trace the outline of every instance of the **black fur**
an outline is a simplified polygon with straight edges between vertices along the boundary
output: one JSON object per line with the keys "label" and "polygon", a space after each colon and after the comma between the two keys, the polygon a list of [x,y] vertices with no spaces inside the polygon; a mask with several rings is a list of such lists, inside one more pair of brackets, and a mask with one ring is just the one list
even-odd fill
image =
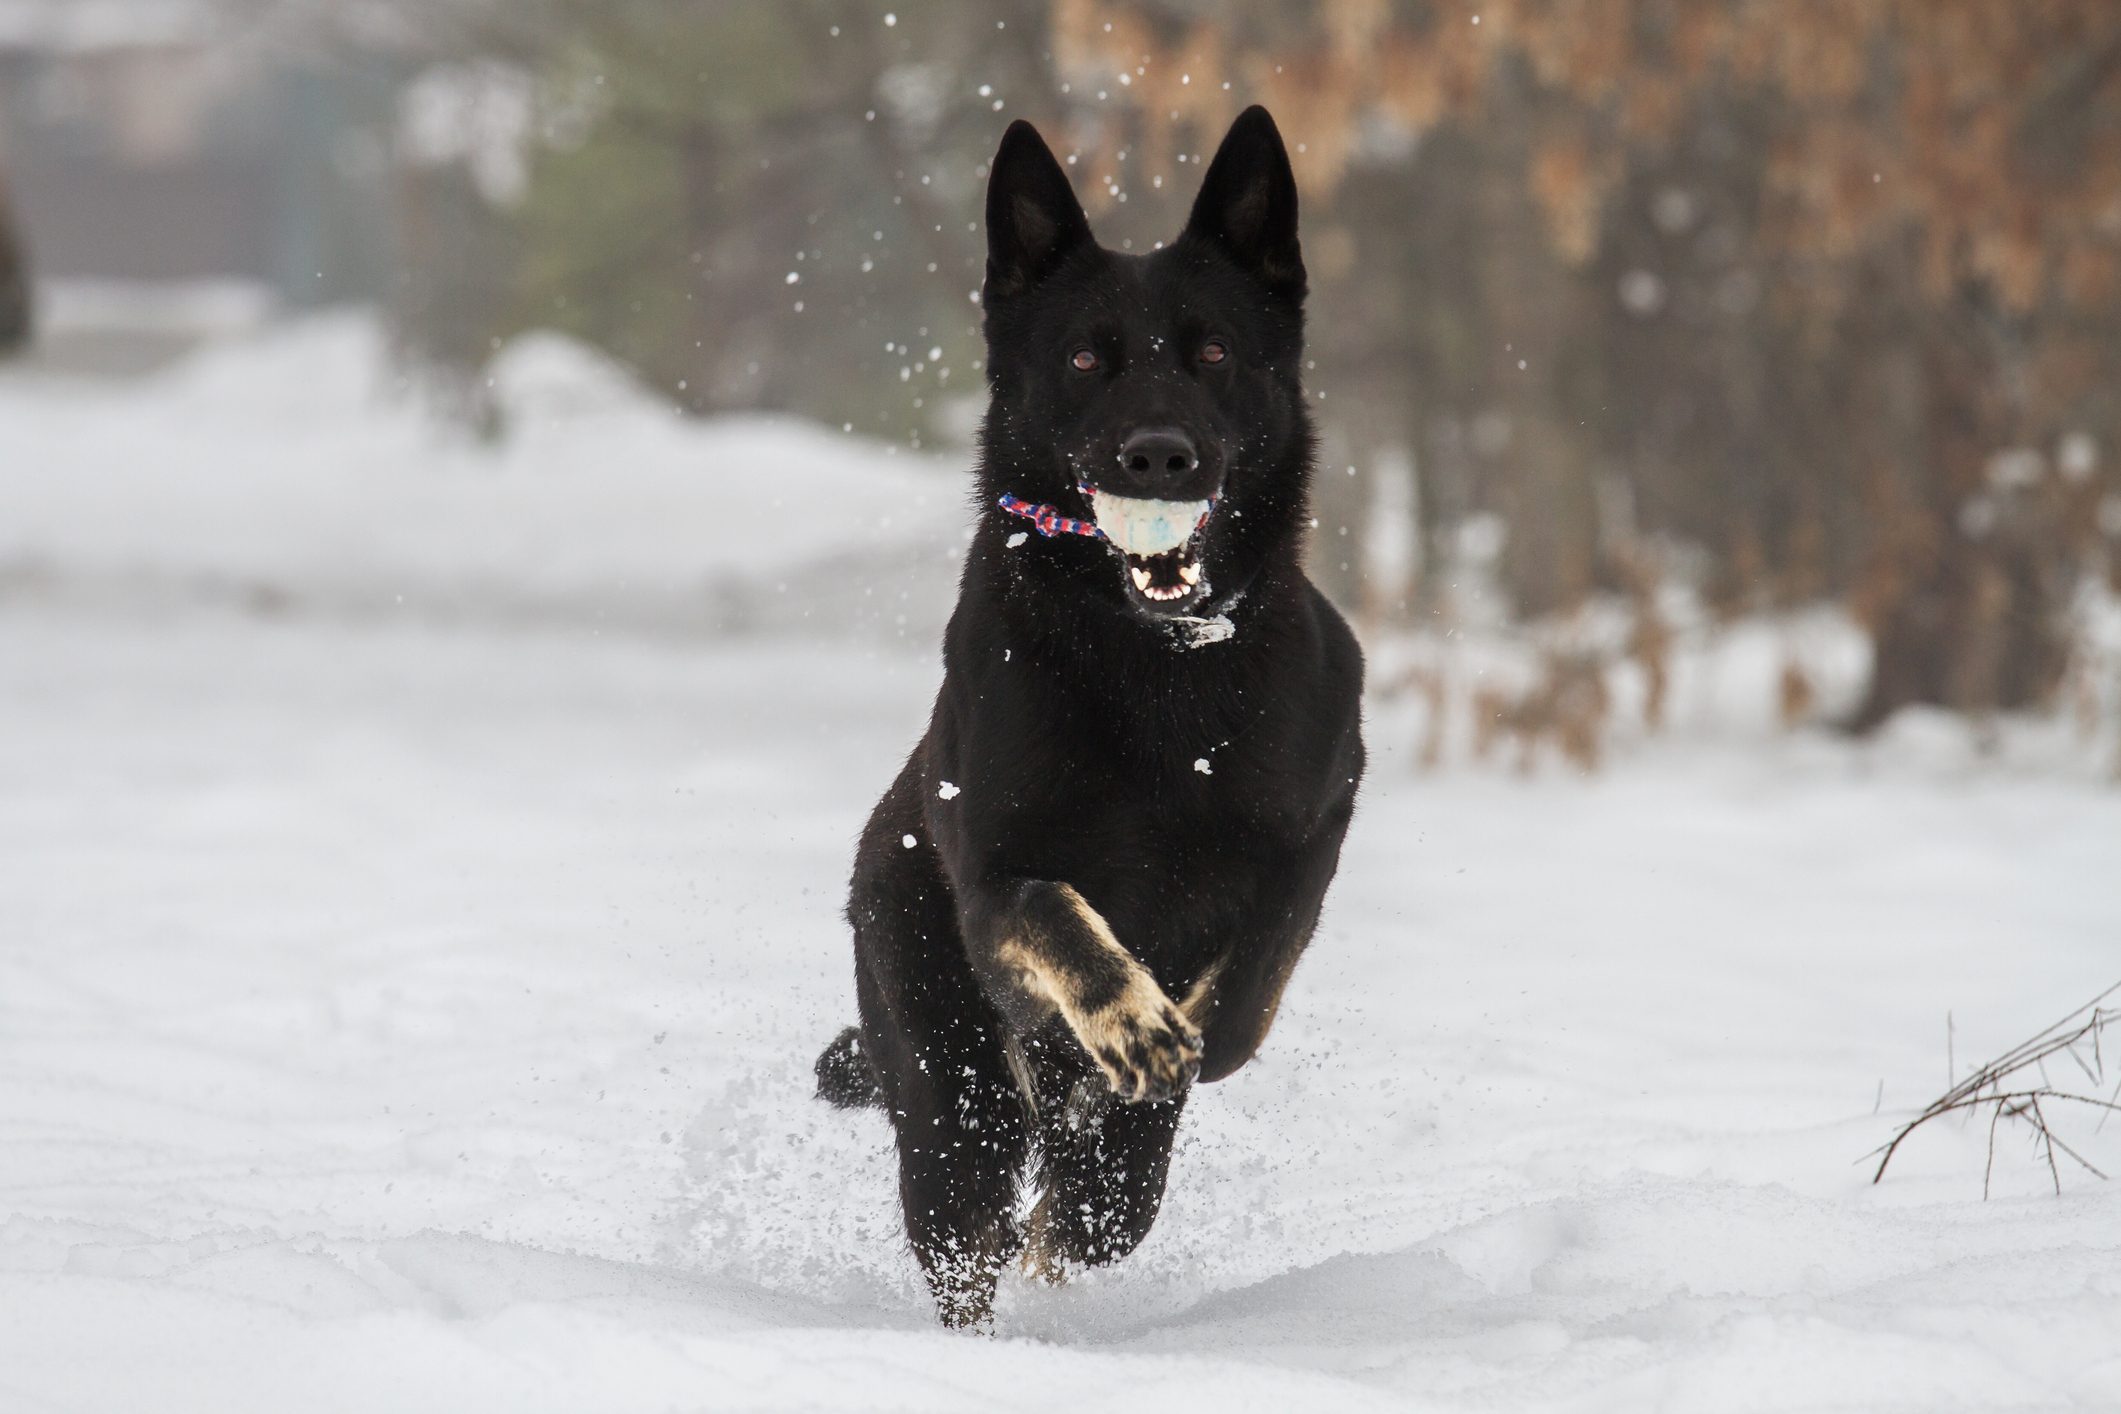
{"label": "black fur", "polygon": [[[1304,286],[1293,177],[1272,118],[1256,107],[1239,117],[1210,168],[1184,234],[1166,249],[1136,257],[1098,248],[1062,170],[1034,129],[1019,121],[1005,135],[990,174],[985,308],[991,407],[981,438],[978,523],[945,642],[945,676],[927,731],[863,831],[850,896],[860,1023],[819,1057],[819,1093],[838,1104],[881,1103],[896,1126],[906,1229],[948,1324],[983,1320],[1001,1268],[1025,1251],[1045,1271],[1125,1256],[1154,1222],[1188,1080],[1227,1077],[1258,1050],[1332,878],[1361,775],[1360,655],[1352,633],[1300,569],[1313,438],[1301,385]],[[1172,602],[1138,593],[1127,559],[1098,539],[1039,533],[995,506],[1004,492],[1088,518],[1079,479],[1113,495],[1219,501],[1189,550],[1203,581]],[[1016,1219],[1015,1193],[1026,1180],[1045,1191],[1027,1234]],[[1095,1059],[1071,1027],[1068,1009],[1101,1020]],[[1153,431],[1157,456],[1125,462],[1120,449]],[[1144,965],[1162,994],[1126,987],[1137,966]]]}
{"label": "black fur", "polygon": [[814,1067],[818,1096],[839,1108],[853,1109],[883,1106],[883,1095],[875,1075],[861,1051],[859,1028],[851,1026],[844,1029],[819,1056]]}

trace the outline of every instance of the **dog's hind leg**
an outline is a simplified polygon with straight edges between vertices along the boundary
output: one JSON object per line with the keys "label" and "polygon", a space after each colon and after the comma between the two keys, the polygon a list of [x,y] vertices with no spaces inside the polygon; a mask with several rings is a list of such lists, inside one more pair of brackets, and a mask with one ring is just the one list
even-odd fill
{"label": "dog's hind leg", "polygon": [[865,832],[848,911],[856,936],[857,994],[862,1021],[857,1048],[895,1130],[900,1163],[900,1193],[906,1232],[946,1325],[976,1325],[988,1317],[999,1273],[1014,1260],[1022,1243],[1015,1198],[1031,1149],[1026,1104],[1005,1052],[1001,1019],[975,980],[962,946],[949,890],[932,850],[905,848],[907,791],[902,776]]}
{"label": "dog's hind leg", "polygon": [[998,1022],[961,960],[955,978],[945,970],[895,970],[880,980],[866,966],[861,981],[864,1046],[897,1137],[900,1197],[906,1232],[945,1325],[966,1326],[982,1323],[989,1314],[998,1276],[1016,1257],[1023,1241],[1016,1213],[1016,1192],[1029,1160],[1030,1138],[1025,1103],[1003,1052]]}
{"label": "dog's hind leg", "polygon": [[1023,1098],[1004,1058],[997,1024],[967,971],[962,977],[897,973],[864,1000],[865,1028],[871,1032],[871,1058],[896,1135],[902,1212],[908,1238],[945,1325],[976,1326],[988,1317],[999,1273],[1015,1259],[1022,1241],[1015,1196],[1029,1156],[1030,1136]]}
{"label": "dog's hind leg", "polygon": [[900,1110],[894,1113],[900,1160],[900,1195],[907,1232],[944,1324],[963,1327],[982,1323],[988,1318],[999,1274],[1017,1258],[1023,1240],[1016,1214],[1016,1194],[1028,1153],[1028,1130],[1014,1082],[1006,1075],[966,1074],[952,1062],[944,1062],[899,1091]]}
{"label": "dog's hind leg", "polygon": [[1086,1105],[1073,1103],[1043,1116],[1040,1173],[1045,1191],[1033,1210],[1023,1264],[1028,1273],[1057,1281],[1068,1265],[1099,1266],[1124,1258],[1146,1237],[1156,1218],[1165,1189],[1172,1148],[1186,1092],[1156,1104],[1118,1104],[1094,1086],[1095,1099]]}

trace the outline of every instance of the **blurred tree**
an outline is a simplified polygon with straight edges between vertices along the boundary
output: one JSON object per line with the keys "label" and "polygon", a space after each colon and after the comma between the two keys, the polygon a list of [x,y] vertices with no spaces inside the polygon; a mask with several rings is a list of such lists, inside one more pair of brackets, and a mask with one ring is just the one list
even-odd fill
{"label": "blurred tree", "polygon": [[983,164],[1013,100],[1049,91],[1042,3],[909,3],[902,14],[853,0],[528,0],[482,13],[462,38],[466,52],[510,60],[535,77],[538,100],[526,188],[517,202],[480,215],[462,174],[423,174],[408,227],[423,244],[401,303],[402,322],[445,360],[475,366],[495,340],[527,327],[556,327],[597,343],[636,365],[687,410],[789,409],[918,442],[948,394],[978,392],[975,303],[984,249],[973,221]]}
{"label": "blurred tree", "polygon": [[1708,552],[1715,595],[1735,610],[1845,595],[1874,631],[1877,664],[1858,728],[1918,700],[1980,711],[2039,701],[2058,680],[2067,596],[2100,552],[2094,509],[2115,479],[2099,462],[2121,428],[2121,8],[2106,0],[1882,0],[1865,6],[1714,0],[1488,0],[1478,7],[1335,0],[1310,7],[1056,0],[1055,43],[1064,76],[1094,89],[1108,157],[1132,150],[1136,182],[1214,132],[1244,101],[1269,102],[1296,143],[1312,249],[1321,383],[1405,414],[1404,440],[1421,454],[1420,525],[1439,538],[1477,511],[1499,514],[1508,530],[1502,569],[1522,612],[1560,608],[1617,576],[1642,535],[1675,537]]}
{"label": "blurred tree", "polygon": [[0,176],[0,357],[26,346],[31,332],[31,309],[30,278],[27,257],[16,231],[4,176]]}
{"label": "blurred tree", "polygon": [[[2121,378],[2121,7],[2110,0],[1883,0],[1861,5],[1733,0],[1323,0],[1316,5],[1175,0],[456,0],[401,11],[429,63],[527,88],[520,181],[497,191],[478,163],[408,163],[401,177],[399,326],[410,349],[469,376],[509,333],[556,325],[624,356],[688,410],[787,409],[918,442],[955,397],[977,402],[978,185],[1002,122],[1031,116],[1055,139],[1107,242],[1140,250],[1177,228],[1199,162],[1243,103],[1266,101],[1291,139],[1304,188],[1320,411],[1335,464],[1370,466],[1399,446],[1415,454],[1414,518],[1426,542],[1413,608],[1439,605],[1465,546],[1488,549],[1519,614],[1563,611],[1601,589],[1645,605],[1648,566],[1686,564],[1722,612],[1842,600],[1873,630],[1877,663],[1858,727],[1918,700],[1980,712],[2040,701],[2057,681],[2069,594],[2112,546]],[[1322,479],[1319,573],[1347,603],[1360,599],[1365,479]]]}

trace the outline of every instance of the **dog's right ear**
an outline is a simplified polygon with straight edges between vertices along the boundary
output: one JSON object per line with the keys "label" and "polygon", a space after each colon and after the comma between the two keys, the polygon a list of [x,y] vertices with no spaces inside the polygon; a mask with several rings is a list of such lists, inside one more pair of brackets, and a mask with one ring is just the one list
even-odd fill
{"label": "dog's right ear", "polygon": [[986,200],[988,255],[983,304],[1024,292],[1051,271],[1078,246],[1091,240],[1089,224],[1064,172],[1033,125],[1019,119],[1008,127],[992,164]]}
{"label": "dog's right ear", "polygon": [[1283,139],[1267,109],[1254,104],[1238,116],[1210,164],[1186,226],[1185,236],[1220,246],[1233,260],[1276,290],[1301,300],[1306,278],[1298,238],[1298,197],[1294,176]]}

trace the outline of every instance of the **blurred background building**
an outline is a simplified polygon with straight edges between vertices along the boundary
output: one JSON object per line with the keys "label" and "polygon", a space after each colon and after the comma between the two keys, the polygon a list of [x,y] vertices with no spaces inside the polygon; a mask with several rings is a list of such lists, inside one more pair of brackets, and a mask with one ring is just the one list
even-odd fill
{"label": "blurred background building", "polygon": [[[1828,610],[1848,616],[1872,647],[1867,687],[1828,710],[1799,651],[1778,674],[1778,711],[1869,730],[1907,704],[1941,705],[1975,720],[2030,707],[2111,721],[2121,681],[2108,637],[2121,554],[2121,9],[2107,0],[1891,0],[1840,6],[1741,0],[1324,0],[1316,4],[1109,0],[0,0],[0,166],[16,237],[0,236],[0,292],[21,248],[35,272],[39,358],[78,366],[147,367],[210,330],[330,302],[380,307],[405,374],[447,415],[494,433],[485,366],[516,335],[553,328],[606,350],[689,414],[780,410],[909,447],[962,445],[978,409],[982,166],[1007,120],[1030,117],[1054,140],[1107,244],[1141,250],[1178,229],[1202,159],[1243,104],[1267,102],[1296,150],[1312,284],[1314,388],[1326,440],[1315,570],[1376,631],[1481,628],[1525,636],[1539,667],[1475,707],[1499,731],[1567,738],[1612,710],[1605,672],[1628,663],[1653,726],[1674,645],[1723,624]],[[1387,690],[1439,692],[1418,654]]]}
{"label": "blurred background building", "polygon": [[272,310],[378,298],[387,285],[387,217],[374,197],[383,186],[385,153],[376,140],[392,95],[369,55],[319,42],[322,30],[300,17],[194,0],[5,0],[0,5],[0,171],[11,189],[18,246],[35,252],[45,356],[63,365],[118,370],[153,365],[208,334],[259,321]]}

